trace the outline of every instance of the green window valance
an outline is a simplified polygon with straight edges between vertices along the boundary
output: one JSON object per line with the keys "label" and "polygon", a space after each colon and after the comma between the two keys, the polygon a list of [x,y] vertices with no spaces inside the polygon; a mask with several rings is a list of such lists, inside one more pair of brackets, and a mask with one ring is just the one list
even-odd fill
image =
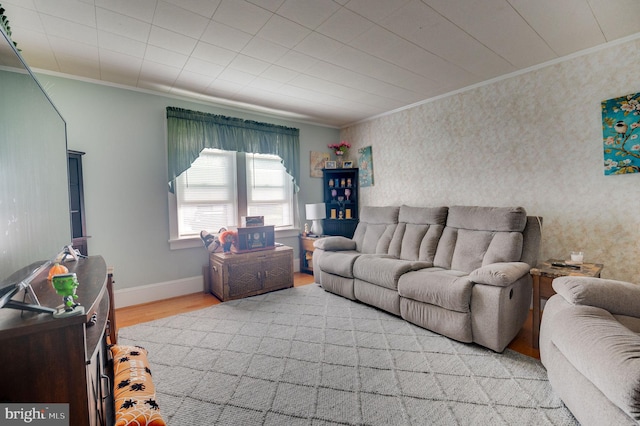
{"label": "green window valance", "polygon": [[298,192],[299,172],[299,129],[265,123],[171,107],[167,107],[168,155],[169,191],[174,192],[175,188],[175,179],[192,165],[204,148],[214,148],[223,150],[276,155],[280,157],[286,170],[293,177],[294,189]]}

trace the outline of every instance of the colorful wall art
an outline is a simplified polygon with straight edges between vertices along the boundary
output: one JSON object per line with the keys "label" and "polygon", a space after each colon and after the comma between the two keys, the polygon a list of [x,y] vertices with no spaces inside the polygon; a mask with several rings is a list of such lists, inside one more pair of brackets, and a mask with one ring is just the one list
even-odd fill
{"label": "colorful wall art", "polygon": [[604,171],[605,175],[636,173],[640,172],[640,92],[608,100],[602,102],[602,113],[604,160]]}
{"label": "colorful wall art", "polygon": [[372,157],[372,146],[367,146],[358,150],[359,183],[360,187],[364,187],[373,186],[374,184],[373,164]]}

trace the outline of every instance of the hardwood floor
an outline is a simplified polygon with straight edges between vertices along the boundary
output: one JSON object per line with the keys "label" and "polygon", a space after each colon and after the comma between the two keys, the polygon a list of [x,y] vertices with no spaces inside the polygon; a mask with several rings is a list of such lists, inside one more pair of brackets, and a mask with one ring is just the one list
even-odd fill
{"label": "hardwood floor", "polygon": [[[186,312],[201,309],[213,305],[221,303],[216,297],[211,294],[199,293],[192,294],[164,300],[133,306],[116,309],[116,318],[117,328],[125,327]],[[513,350],[525,355],[539,359],[539,350],[532,348],[532,312],[530,311],[527,321],[520,332],[508,347]],[[314,283],[313,276],[305,273],[294,273],[294,286],[296,287]]]}

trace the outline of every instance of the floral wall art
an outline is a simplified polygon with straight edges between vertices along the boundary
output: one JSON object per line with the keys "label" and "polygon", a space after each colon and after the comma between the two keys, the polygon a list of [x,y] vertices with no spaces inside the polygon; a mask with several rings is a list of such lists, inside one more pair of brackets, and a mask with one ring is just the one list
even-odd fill
{"label": "floral wall art", "polygon": [[614,175],[640,172],[640,97],[640,93],[635,93],[626,96],[610,99],[602,102],[602,119],[604,154],[604,175]]}
{"label": "floral wall art", "polygon": [[360,169],[359,172],[359,185],[362,187],[366,187],[374,185],[372,150],[371,145],[358,150],[358,165]]}

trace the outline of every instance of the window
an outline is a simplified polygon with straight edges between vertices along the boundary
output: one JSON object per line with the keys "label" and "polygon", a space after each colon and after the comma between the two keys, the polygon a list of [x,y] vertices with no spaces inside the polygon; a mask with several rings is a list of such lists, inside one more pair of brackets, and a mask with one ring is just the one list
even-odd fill
{"label": "window", "polygon": [[265,224],[274,225],[278,227],[293,226],[293,186],[291,177],[286,172],[278,156],[262,154],[248,154],[212,149],[204,149],[188,170],[181,174],[176,181],[176,193],[178,236],[182,238],[196,236],[203,230],[215,232],[222,227],[239,226],[239,216],[260,215],[265,217]]}
{"label": "window", "polygon": [[247,216],[264,216],[265,224],[280,226],[293,226],[293,185],[291,177],[285,170],[280,158],[276,155],[260,154],[246,154],[247,198]]}

